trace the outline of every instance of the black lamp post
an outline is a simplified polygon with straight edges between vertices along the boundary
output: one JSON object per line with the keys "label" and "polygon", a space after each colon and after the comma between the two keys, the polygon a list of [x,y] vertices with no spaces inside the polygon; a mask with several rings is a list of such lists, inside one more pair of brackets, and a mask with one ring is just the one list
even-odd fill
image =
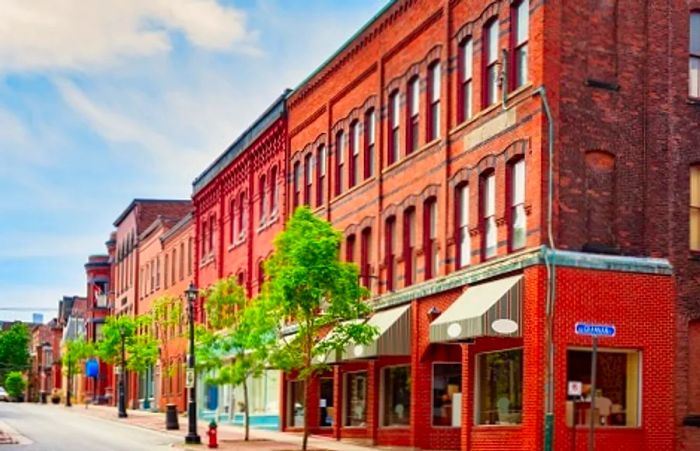
{"label": "black lamp post", "polygon": [[125,337],[125,330],[120,325],[121,353],[119,383],[118,390],[119,390],[118,399],[118,418],[125,418],[128,416],[126,411],[125,392]]}
{"label": "black lamp post", "polygon": [[189,320],[189,343],[190,347],[188,361],[188,374],[187,378],[189,383],[188,418],[188,433],[184,440],[188,444],[201,444],[201,439],[197,432],[197,417],[196,394],[195,360],[194,327],[195,318],[194,317],[194,306],[199,292],[192,281],[185,293],[186,298],[188,302]]}

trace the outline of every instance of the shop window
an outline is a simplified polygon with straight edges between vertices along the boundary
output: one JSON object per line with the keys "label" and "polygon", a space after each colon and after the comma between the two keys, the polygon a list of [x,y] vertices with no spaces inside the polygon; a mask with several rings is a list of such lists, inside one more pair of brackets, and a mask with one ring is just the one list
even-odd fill
{"label": "shop window", "polygon": [[349,175],[348,180],[349,188],[354,187],[359,179],[359,173],[360,165],[359,167],[360,144],[360,127],[358,121],[355,121],[351,124],[349,137],[350,141],[349,158]]}
{"label": "shop window", "polygon": [[332,427],[335,413],[334,404],[334,385],[333,378],[320,378],[319,388],[320,392],[319,403],[319,427]]}
{"label": "shop window", "polygon": [[513,425],[522,423],[522,387],[523,353],[522,349],[510,350],[478,354],[477,417],[476,424],[501,425]]}
{"label": "shop window", "polygon": [[305,399],[304,394],[304,381],[293,380],[288,382],[288,416],[287,420],[289,428],[300,428],[304,426]]}
{"label": "shop window", "polygon": [[396,268],[396,260],[395,256],[396,248],[396,216],[390,216],[385,223],[385,255],[386,277],[386,285],[387,291],[393,291],[396,286],[396,277],[397,273]]}
{"label": "shop window", "polygon": [[461,97],[460,122],[470,119],[473,113],[473,85],[472,81],[473,77],[473,41],[470,36],[461,43],[459,51],[460,64],[459,69],[460,73],[461,87],[459,94]]}
{"label": "shop window", "polygon": [[382,398],[381,402],[382,412],[382,426],[386,427],[397,426],[409,426],[410,422],[411,396],[411,389],[410,366],[396,366],[382,369],[382,377],[381,381],[382,387],[380,394]]}
{"label": "shop window", "polygon": [[529,0],[522,0],[512,7],[511,22],[511,62],[512,66],[511,89],[516,89],[524,85],[528,79],[528,60],[529,16]]}
{"label": "shop window", "polygon": [[426,141],[431,141],[440,137],[440,109],[441,87],[441,69],[440,62],[436,61],[428,68],[428,84],[427,88],[428,106],[427,131],[427,137]]}
{"label": "shop window", "polygon": [[424,204],[423,231],[423,250],[425,258],[425,279],[427,280],[439,274],[439,262],[437,232],[438,226],[437,205],[437,201],[435,197],[430,197]]}
{"label": "shop window", "polygon": [[390,165],[397,161],[399,157],[400,139],[400,98],[398,90],[394,90],[389,97],[389,118],[388,122],[389,126],[387,164]]}
{"label": "shop window", "polygon": [[339,131],[336,136],[335,144],[336,168],[336,173],[335,192],[336,196],[342,193],[344,184],[343,177],[345,153],[345,137],[343,131]]}
{"label": "shop window", "polygon": [[[596,397],[593,412],[593,420],[596,426],[620,426],[634,427],[639,425],[639,407],[640,387],[639,382],[640,372],[639,363],[640,357],[638,351],[599,350],[597,355],[596,386]],[[571,350],[567,350],[567,382],[580,382],[582,386],[582,396],[569,397],[567,401],[567,425],[589,425],[591,412],[591,374],[592,352],[588,350]]]}
{"label": "shop window", "polygon": [[498,74],[499,23],[497,19],[491,19],[484,28],[484,37],[482,46],[483,78],[485,80],[483,92],[483,107],[487,107],[497,102],[498,98],[498,94],[499,72]]}
{"label": "shop window", "polygon": [[462,368],[461,364],[455,363],[435,363],[433,367],[432,394],[432,426],[461,427],[462,377]]}
{"label": "shop window", "polygon": [[403,220],[403,249],[404,271],[404,286],[410,286],[416,279],[416,242],[415,207],[409,207],[404,211]]}
{"label": "shop window", "polygon": [[366,179],[374,175],[375,145],[376,134],[375,131],[375,114],[374,109],[369,109],[365,115],[364,132],[365,132],[364,149],[364,178]]}
{"label": "shop window", "polygon": [[409,80],[407,94],[407,109],[406,146],[406,154],[410,154],[418,148],[419,132],[420,86],[420,81],[417,76]]}
{"label": "shop window", "polygon": [[347,427],[366,427],[367,397],[367,372],[357,372],[355,373],[349,373],[345,375],[345,404],[346,408],[344,425]]}
{"label": "shop window", "polygon": [[700,97],[700,11],[692,11],[690,15],[689,32],[689,96],[695,98]]}
{"label": "shop window", "polygon": [[470,262],[471,247],[470,246],[469,219],[469,185],[464,183],[457,186],[455,193],[455,241],[457,244],[457,267],[460,268],[466,267]]}
{"label": "shop window", "polygon": [[293,167],[293,201],[292,199],[293,208],[295,209],[299,206],[300,202],[301,182],[301,165],[299,161],[296,161]]}
{"label": "shop window", "polygon": [[495,174],[491,171],[481,177],[481,209],[482,254],[483,258],[489,258],[496,255],[497,249],[496,201],[496,197]]}
{"label": "shop window", "polygon": [[312,173],[313,171],[312,155],[310,153],[305,156],[304,161],[304,173],[305,171],[304,180],[304,202],[306,205],[311,206],[311,202],[313,175]]}
{"label": "shop window", "polygon": [[508,165],[509,183],[509,201],[510,207],[509,218],[510,222],[509,226],[510,250],[517,250],[526,246],[526,224],[525,199],[525,162],[523,157]]}
{"label": "shop window", "polygon": [[326,173],[326,148],[324,145],[320,145],[317,150],[317,176],[316,199],[316,206],[321,206],[324,201],[324,192]]}
{"label": "shop window", "polygon": [[700,252],[700,165],[694,165],[690,167],[690,180],[689,221],[689,228],[690,250]]}

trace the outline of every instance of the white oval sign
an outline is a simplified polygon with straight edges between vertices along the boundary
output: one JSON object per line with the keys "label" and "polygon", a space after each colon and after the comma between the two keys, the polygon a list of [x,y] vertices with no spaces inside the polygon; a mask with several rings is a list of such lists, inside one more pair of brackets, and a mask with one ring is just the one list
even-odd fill
{"label": "white oval sign", "polygon": [[450,338],[458,338],[462,331],[462,326],[458,323],[453,323],[448,326],[447,333]]}
{"label": "white oval sign", "polygon": [[353,352],[355,356],[356,357],[361,357],[364,351],[364,347],[360,345],[358,345],[354,347]]}
{"label": "white oval sign", "polygon": [[500,334],[511,334],[517,331],[519,326],[515,321],[508,319],[498,319],[493,322],[491,326],[494,331]]}

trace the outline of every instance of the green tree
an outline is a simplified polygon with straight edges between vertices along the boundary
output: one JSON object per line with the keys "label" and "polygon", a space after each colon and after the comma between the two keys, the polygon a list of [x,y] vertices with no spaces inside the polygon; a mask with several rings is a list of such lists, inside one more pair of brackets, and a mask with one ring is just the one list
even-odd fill
{"label": "green tree", "polygon": [[[165,295],[154,300],[151,312],[154,328],[157,337],[161,337],[163,344],[161,348],[161,370],[168,378],[172,377],[179,362],[171,363],[171,357],[169,348],[166,342],[168,339],[182,336],[181,331],[177,330],[182,321],[183,309],[182,300],[173,296]],[[166,391],[166,404],[170,404],[170,392]]]}
{"label": "green tree", "polygon": [[12,371],[7,373],[4,380],[5,384],[5,388],[10,396],[16,398],[20,397],[23,393],[27,386],[27,382],[23,375],[20,371]]}
{"label": "green tree", "polygon": [[[278,320],[290,318],[297,324],[297,333],[274,353],[275,365],[285,371],[296,371],[304,384],[304,395],[305,401],[302,449],[307,450],[309,430],[308,409],[311,405],[308,387],[311,378],[327,370],[326,356],[333,352],[342,352],[350,343],[369,344],[375,337],[378,331],[363,320],[371,313],[371,308],[364,300],[369,293],[359,285],[358,269],[355,264],[339,261],[339,250],[342,240],[340,232],[334,230],[329,223],[317,217],[306,206],[296,209],[285,230],[275,238],[275,252],[265,265],[269,283],[265,294],[271,298],[268,307],[275,306],[268,314],[273,313]],[[324,340],[319,338],[325,334]]]}
{"label": "green tree", "polygon": [[63,371],[67,374],[66,406],[71,406],[72,376],[76,374],[80,374],[82,370],[84,361],[89,358],[95,356],[95,349],[93,344],[85,341],[83,337],[75,340],[67,341],[64,346],[64,351],[61,357],[61,362],[63,367]]}
{"label": "green tree", "polygon": [[12,371],[26,371],[29,367],[29,356],[30,333],[25,324],[18,322],[5,331],[0,331],[0,380],[4,380],[6,374]]}
{"label": "green tree", "polygon": [[244,399],[244,415],[245,441],[249,440],[249,419],[250,415],[248,385],[249,378],[260,377],[266,366],[270,349],[275,342],[275,317],[269,314],[269,309],[265,302],[266,298],[258,298],[248,301],[244,290],[233,277],[216,282],[205,294],[206,300],[205,305],[208,322],[208,327],[200,327],[198,334],[197,359],[200,368],[211,371],[213,375],[208,378],[208,382],[217,385],[230,384],[234,386],[242,386]]}

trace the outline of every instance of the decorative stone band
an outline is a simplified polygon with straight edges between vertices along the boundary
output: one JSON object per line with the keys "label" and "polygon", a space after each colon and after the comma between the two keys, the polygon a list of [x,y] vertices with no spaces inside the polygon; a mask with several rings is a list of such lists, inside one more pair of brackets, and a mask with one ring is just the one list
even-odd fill
{"label": "decorative stone band", "polygon": [[[516,275],[472,286],[466,289],[454,303],[430,325],[430,343],[458,342],[485,336],[520,336],[522,321],[522,302],[523,292],[522,275]],[[492,326],[496,320],[508,320],[518,326],[513,333],[507,334],[495,330]]]}

